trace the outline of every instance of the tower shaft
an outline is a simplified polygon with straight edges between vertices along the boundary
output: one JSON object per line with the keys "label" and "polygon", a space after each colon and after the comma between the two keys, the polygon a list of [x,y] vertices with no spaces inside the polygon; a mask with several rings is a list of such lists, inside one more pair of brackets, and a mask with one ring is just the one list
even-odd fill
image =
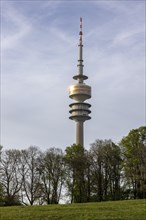
{"label": "tower shaft", "polygon": [[84,129],[83,122],[82,121],[78,121],[77,123],[76,121],[76,144],[82,146],[84,146]]}

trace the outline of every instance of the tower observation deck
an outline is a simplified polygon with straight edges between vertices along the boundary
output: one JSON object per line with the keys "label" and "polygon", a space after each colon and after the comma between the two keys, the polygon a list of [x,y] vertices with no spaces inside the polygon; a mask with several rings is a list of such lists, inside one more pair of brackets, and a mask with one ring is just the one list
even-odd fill
{"label": "tower observation deck", "polygon": [[79,48],[78,61],[78,66],[77,64],[78,71],[76,75],[72,77],[74,78],[73,79],[77,80],[77,83],[69,87],[69,97],[74,100],[75,100],[75,102],[69,105],[70,109],[69,113],[72,115],[69,118],[75,121],[76,123],[76,144],[79,145],[84,146],[84,125],[83,123],[87,120],[91,119],[90,115],[89,114],[91,113],[90,108],[92,106],[84,101],[91,98],[91,88],[90,86],[85,84],[84,81],[85,80],[89,78],[83,74],[83,66],[84,68],[83,61],[83,53],[82,34],[83,36],[82,27],[82,18],[80,18],[80,24],[79,41],[78,50]]}

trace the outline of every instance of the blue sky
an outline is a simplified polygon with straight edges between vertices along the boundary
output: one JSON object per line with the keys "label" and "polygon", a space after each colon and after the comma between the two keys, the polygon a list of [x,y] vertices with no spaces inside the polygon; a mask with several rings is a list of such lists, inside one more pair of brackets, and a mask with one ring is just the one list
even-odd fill
{"label": "blue sky", "polygon": [[83,19],[84,69],[84,73],[90,78],[85,82],[92,87],[92,99],[88,101],[92,106],[92,120],[85,122],[85,146],[87,150],[96,139],[111,139],[117,143],[132,129],[145,125],[145,1],[107,1],[15,1],[1,1],[1,144],[6,148],[23,148],[35,145],[43,149],[50,147],[58,147],[64,149],[75,142],[75,123],[68,119],[69,115],[69,104],[73,102],[68,96],[68,87],[76,82],[71,78],[77,73],[77,61],[79,25],[79,19],[81,15]]}

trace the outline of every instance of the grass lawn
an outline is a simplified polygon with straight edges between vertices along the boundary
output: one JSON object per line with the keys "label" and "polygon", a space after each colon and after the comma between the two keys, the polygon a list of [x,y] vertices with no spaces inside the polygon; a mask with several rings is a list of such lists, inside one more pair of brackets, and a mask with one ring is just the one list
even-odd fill
{"label": "grass lawn", "polygon": [[89,203],[80,204],[62,205],[58,205],[38,206],[33,206],[11,207],[0,207],[0,220],[146,220],[146,200],[131,200],[127,201],[117,201],[111,202]]}

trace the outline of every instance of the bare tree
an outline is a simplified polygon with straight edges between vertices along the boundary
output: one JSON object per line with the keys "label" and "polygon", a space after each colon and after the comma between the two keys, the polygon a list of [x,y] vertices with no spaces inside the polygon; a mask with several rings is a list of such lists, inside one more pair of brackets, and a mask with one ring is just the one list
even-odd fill
{"label": "bare tree", "polygon": [[22,150],[21,155],[21,168],[22,184],[23,182],[22,189],[22,195],[23,203],[27,203],[25,201],[27,197],[27,199],[31,206],[32,205],[33,205],[36,200],[42,195],[40,195],[41,191],[40,178],[39,166],[39,162],[40,152],[36,146],[31,146],[26,150]]}
{"label": "bare tree", "polygon": [[22,183],[22,179],[20,175],[20,151],[18,150],[7,150],[1,153],[1,159],[0,164],[1,162],[0,170],[1,180],[1,184],[4,190],[5,194],[5,204],[8,205],[14,205],[19,203],[19,194],[21,187]]}

